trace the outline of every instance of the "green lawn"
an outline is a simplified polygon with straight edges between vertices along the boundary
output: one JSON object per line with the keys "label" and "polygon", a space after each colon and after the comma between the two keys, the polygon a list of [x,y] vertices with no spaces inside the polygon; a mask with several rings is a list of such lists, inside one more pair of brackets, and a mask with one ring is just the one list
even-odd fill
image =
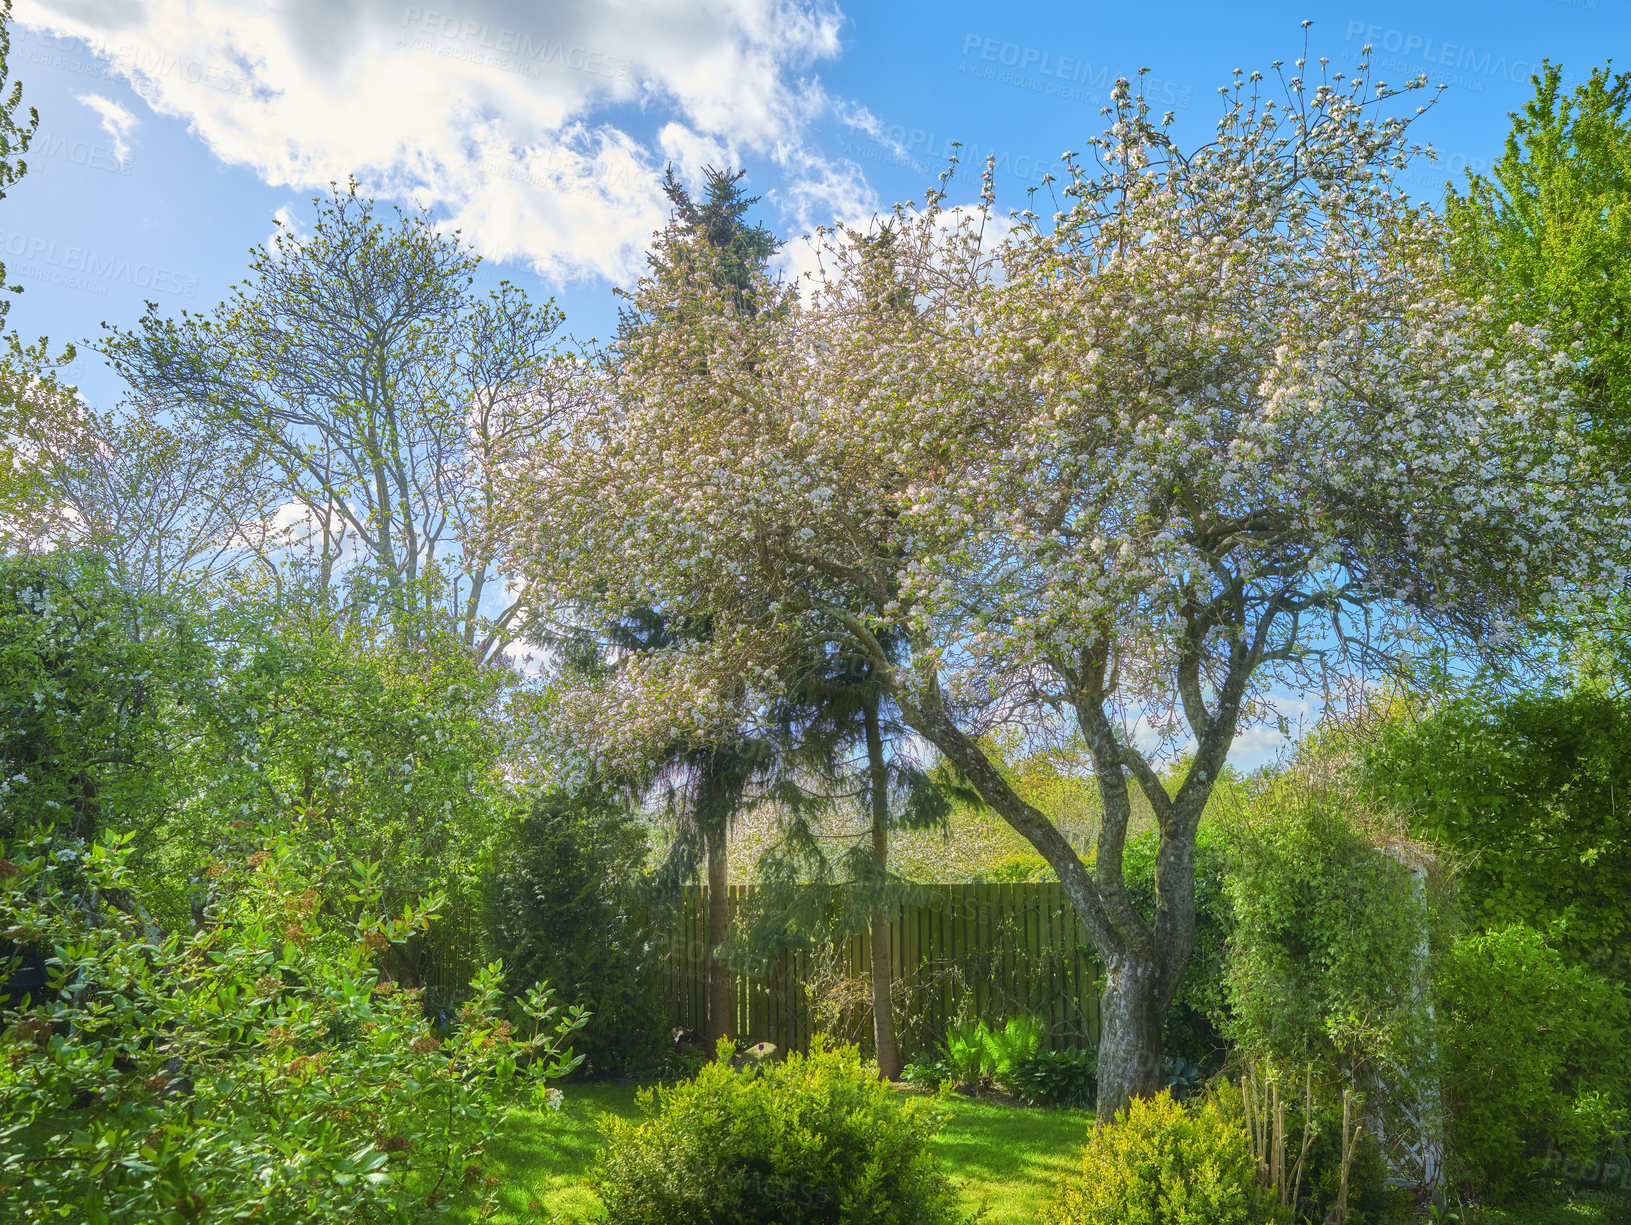
{"label": "green lawn", "polygon": [[[968,1208],[986,1208],[985,1225],[1028,1225],[1039,1217],[1057,1177],[1073,1168],[1091,1119],[1090,1113],[1034,1109],[954,1098],[947,1123],[933,1146],[960,1187]],[[503,1180],[499,1212],[494,1220],[502,1222],[535,1222],[555,1213],[567,1219],[596,1220],[599,1201],[584,1183],[598,1145],[597,1122],[606,1113],[630,1117],[637,1113],[632,1085],[566,1085],[566,1105],[557,1113],[512,1112],[505,1138],[489,1145],[489,1172]]]}
{"label": "green lawn", "polygon": [[[960,1189],[968,1210],[985,1209],[982,1225],[1029,1225],[1040,1217],[1058,1177],[1073,1170],[1092,1117],[1090,1113],[1026,1108],[953,1096],[946,1125],[932,1145]],[[565,1220],[591,1222],[599,1219],[599,1201],[585,1183],[599,1143],[598,1122],[604,1115],[637,1116],[634,1087],[621,1084],[576,1084],[566,1086],[566,1103],[558,1113],[510,1112],[505,1138],[489,1144],[489,1172],[503,1180],[496,1222],[541,1222],[553,1214]],[[1631,1220],[1631,1203],[1621,1197],[1584,1194],[1562,1203],[1529,1205],[1481,1214],[1478,1225],[1620,1225]]]}

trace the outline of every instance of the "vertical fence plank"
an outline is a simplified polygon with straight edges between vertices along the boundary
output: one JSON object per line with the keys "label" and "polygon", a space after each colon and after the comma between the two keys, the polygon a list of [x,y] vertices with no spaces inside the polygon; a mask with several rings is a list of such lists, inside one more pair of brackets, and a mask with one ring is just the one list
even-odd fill
{"label": "vertical fence plank", "polygon": [[[889,924],[891,969],[906,1005],[897,1010],[897,1040],[903,1058],[934,1050],[966,1001],[972,1016],[996,1023],[1021,1010],[1038,1014],[1047,1026],[1049,1048],[1099,1043],[1101,974],[1084,926],[1058,882],[932,885],[897,910]],[[771,1041],[781,1050],[807,1050],[815,1028],[810,980],[816,958],[810,950],[783,950],[760,974],[731,973],[732,1026],[743,1041]],[[707,1031],[711,948],[709,944],[707,890],[689,885],[681,896],[659,980],[676,1025],[698,1033]],[[838,973],[870,991],[870,925],[865,925],[838,948]],[[749,902],[750,886],[729,886],[726,905],[733,920]],[[826,903],[832,917],[844,899],[835,887]]]}

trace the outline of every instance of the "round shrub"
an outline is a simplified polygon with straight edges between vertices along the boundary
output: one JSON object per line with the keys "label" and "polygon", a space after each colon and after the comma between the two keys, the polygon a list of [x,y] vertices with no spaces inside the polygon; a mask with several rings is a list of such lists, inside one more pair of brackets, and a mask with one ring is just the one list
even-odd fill
{"label": "round shrub", "polygon": [[1164,1093],[1154,1098],[1134,1100],[1112,1123],[1093,1130],[1083,1151],[1080,1176],[1063,1179],[1046,1220],[1051,1225],[1257,1225],[1272,1218],[1273,1210],[1256,1177],[1256,1166],[1242,1121],[1227,1116],[1210,1095],[1189,1109]]}
{"label": "round shrub", "polygon": [[927,1145],[938,1124],[939,1105],[932,1099],[905,1098],[880,1081],[854,1048],[827,1049],[819,1037],[809,1055],[734,1069],[726,1062],[729,1046],[692,1081],[640,1093],[644,1120],[611,1119],[593,1182],[605,1205],[607,1225],[724,1225],[912,1222],[927,1225],[961,1220],[953,1190]]}

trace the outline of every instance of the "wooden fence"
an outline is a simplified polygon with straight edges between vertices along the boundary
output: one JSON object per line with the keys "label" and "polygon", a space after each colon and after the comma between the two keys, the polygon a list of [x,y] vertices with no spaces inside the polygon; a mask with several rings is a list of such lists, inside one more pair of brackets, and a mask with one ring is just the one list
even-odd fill
{"label": "wooden fence", "polygon": [[[949,1025],[966,1016],[998,1022],[1025,1012],[1043,1018],[1048,1049],[1098,1044],[1100,976],[1097,958],[1083,926],[1058,883],[924,885],[898,910],[890,930],[897,1040],[905,1057],[936,1048]],[[860,931],[836,947],[783,951],[762,974],[732,972],[733,1035],[748,1042],[771,1041],[782,1049],[806,1050],[812,1033],[822,1029],[871,1048],[870,936]],[[664,970],[664,990],[679,1025],[701,1034],[707,1027],[709,953],[705,888],[689,887],[682,901]],[[752,886],[730,886],[727,901],[733,918],[749,900]]]}

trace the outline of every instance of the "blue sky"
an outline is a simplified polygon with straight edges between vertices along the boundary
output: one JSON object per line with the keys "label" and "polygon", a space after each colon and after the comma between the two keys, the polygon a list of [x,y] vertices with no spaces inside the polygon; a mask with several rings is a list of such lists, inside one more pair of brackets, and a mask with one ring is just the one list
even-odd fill
{"label": "blue sky", "polygon": [[[78,340],[95,335],[102,320],[128,325],[150,298],[168,312],[208,309],[245,270],[247,248],[266,239],[278,214],[300,220],[324,182],[354,173],[379,196],[427,202],[489,256],[494,270],[560,302],[578,336],[604,335],[615,315],[610,286],[628,280],[663,209],[655,178],[670,158],[686,173],[709,161],[747,166],[766,221],[787,236],[833,220],[853,223],[931,186],[955,141],[964,147],[963,195],[972,195],[984,156],[995,156],[1003,203],[1022,204],[1025,189],[1095,131],[1113,78],[1147,67],[1146,90],[1176,116],[1182,136],[1205,140],[1231,72],[1297,56],[1310,18],[1312,52],[1349,67],[1366,41],[1376,44],[1377,76],[1394,82],[1420,71],[1451,86],[1417,129],[1442,155],[1409,181],[1425,197],[1498,154],[1511,112],[1530,94],[1529,73],[1548,55],[1576,77],[1631,46],[1631,0],[1462,4],[1063,5],[974,3],[833,5],[785,0],[635,0],[589,5],[496,0],[416,6],[385,0],[294,0],[272,7],[222,0],[17,0],[12,68],[43,120],[29,175],[0,206],[0,257],[25,291],[10,317],[20,333]],[[73,371],[88,398],[105,406],[118,396],[117,382],[90,356]]]}

